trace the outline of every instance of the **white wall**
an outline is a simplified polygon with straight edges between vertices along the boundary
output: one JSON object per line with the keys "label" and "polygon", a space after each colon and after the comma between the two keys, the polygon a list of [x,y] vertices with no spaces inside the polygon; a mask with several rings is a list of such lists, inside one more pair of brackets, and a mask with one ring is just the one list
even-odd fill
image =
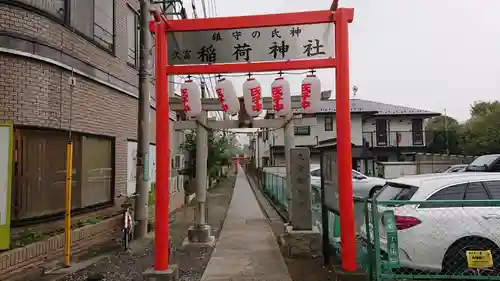
{"label": "white wall", "polygon": [[[295,145],[316,145],[318,141],[336,138],[336,125],[335,120],[336,120],[334,115],[321,115],[314,118],[304,118],[304,124],[315,124],[311,126],[311,132],[309,136],[294,136]],[[351,117],[351,142],[357,145],[362,145],[362,121],[361,116],[357,114],[353,114]],[[284,137],[283,130],[281,129],[279,130],[269,132],[269,139],[265,144],[268,148],[270,143],[272,144],[273,138],[273,134],[275,139],[274,145],[279,146],[284,146]],[[333,116],[333,131],[324,131],[324,124],[325,116]],[[314,123],[305,119],[315,119]],[[318,139],[315,137],[318,136]]]}

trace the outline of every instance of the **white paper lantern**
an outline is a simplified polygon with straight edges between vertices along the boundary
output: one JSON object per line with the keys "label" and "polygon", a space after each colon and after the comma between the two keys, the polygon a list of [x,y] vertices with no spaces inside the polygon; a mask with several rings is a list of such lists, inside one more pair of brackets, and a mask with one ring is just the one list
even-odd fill
{"label": "white paper lantern", "polygon": [[291,103],[291,96],[289,83],[282,77],[277,77],[271,85],[271,92],[273,103],[273,107],[275,114],[275,116],[280,117],[286,116],[292,112]]}
{"label": "white paper lantern", "polygon": [[263,103],[262,98],[261,85],[257,80],[253,78],[248,78],[243,85],[243,93],[246,110],[250,117],[255,117],[259,116],[262,111]]}
{"label": "white paper lantern", "polygon": [[319,79],[314,75],[309,75],[303,79],[301,89],[301,107],[305,113],[313,113],[317,112],[317,108],[321,99],[321,83]]}
{"label": "white paper lantern", "polygon": [[235,89],[231,81],[224,78],[221,79],[216,82],[216,93],[223,111],[228,114],[233,116],[238,114],[240,107],[238,98],[237,98]]}
{"label": "white paper lantern", "polygon": [[195,117],[200,114],[202,110],[201,95],[201,91],[199,85],[195,82],[191,80],[186,80],[181,87],[181,99],[185,112],[188,117]]}

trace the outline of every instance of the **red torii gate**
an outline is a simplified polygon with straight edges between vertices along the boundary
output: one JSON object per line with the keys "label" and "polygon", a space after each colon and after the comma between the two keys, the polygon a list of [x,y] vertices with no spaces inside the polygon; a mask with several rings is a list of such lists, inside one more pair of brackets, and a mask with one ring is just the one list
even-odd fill
{"label": "red torii gate", "polygon": [[[334,0],[330,10],[277,14],[180,20],[167,20],[158,12],[153,12],[154,20],[150,22],[150,31],[155,33],[156,107],[157,119],[156,123],[157,141],[157,163],[155,223],[155,256],[154,269],[160,271],[167,270],[169,265],[169,179],[170,172],[169,129],[169,110],[168,75],[212,74],[229,73],[243,73],[309,69],[336,68],[336,125],[337,135],[339,198],[341,233],[342,268],[346,271],[356,271],[356,257],[354,213],[351,170],[352,166],[351,136],[350,129],[350,93],[349,66],[348,24],[353,21],[354,9],[348,8],[335,9],[338,1]],[[168,65],[167,40],[167,32],[180,32],[271,27],[276,26],[304,25],[322,23],[335,23],[335,58],[256,62],[210,64],[194,65]]]}
{"label": "red torii gate", "polygon": [[237,172],[238,168],[238,165],[239,161],[244,160],[248,160],[252,159],[248,156],[234,156],[236,157],[232,157],[232,158],[234,165],[235,172]]}

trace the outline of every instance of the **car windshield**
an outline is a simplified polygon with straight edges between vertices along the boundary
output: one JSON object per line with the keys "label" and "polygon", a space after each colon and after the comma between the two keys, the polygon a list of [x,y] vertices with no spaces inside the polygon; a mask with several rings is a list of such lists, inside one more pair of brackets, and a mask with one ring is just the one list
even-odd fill
{"label": "car windshield", "polygon": [[414,186],[401,184],[397,183],[387,182],[381,191],[377,195],[376,199],[380,201],[389,200],[410,200],[415,193],[418,189],[418,187]]}
{"label": "car windshield", "polygon": [[492,154],[494,155],[484,155],[477,158],[468,166],[468,170],[484,170],[486,167],[491,165],[496,159],[500,157],[500,155],[496,154]]}
{"label": "car windshield", "polygon": [[361,177],[366,178],[366,176],[359,172],[355,170],[352,170],[352,176],[353,178],[357,177]]}

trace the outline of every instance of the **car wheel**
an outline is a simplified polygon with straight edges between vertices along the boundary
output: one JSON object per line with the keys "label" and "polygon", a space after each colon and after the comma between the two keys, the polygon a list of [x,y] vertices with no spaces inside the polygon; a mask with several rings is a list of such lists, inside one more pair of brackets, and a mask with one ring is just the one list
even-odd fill
{"label": "car wheel", "polygon": [[373,197],[376,193],[382,189],[382,186],[375,186],[370,190],[369,194],[369,198],[373,198]]}
{"label": "car wheel", "polygon": [[[498,270],[500,259],[500,250],[496,244],[489,240],[478,237],[466,237],[455,242],[447,251],[442,262],[443,273],[449,275],[472,275],[499,276],[499,272]],[[482,269],[483,270],[469,269],[467,259],[466,252],[473,250],[491,250],[493,259],[494,268]]]}

